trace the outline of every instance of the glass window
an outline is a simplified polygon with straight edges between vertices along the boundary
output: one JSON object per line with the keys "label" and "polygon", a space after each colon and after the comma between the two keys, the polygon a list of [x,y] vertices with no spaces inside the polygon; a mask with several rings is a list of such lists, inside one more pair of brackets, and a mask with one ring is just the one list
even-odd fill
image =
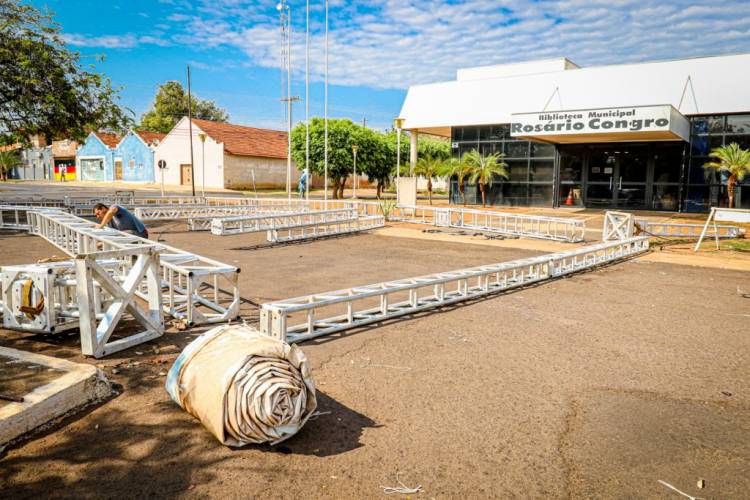
{"label": "glass window", "polygon": [[462,141],[478,141],[478,131],[479,127],[463,127]]}
{"label": "glass window", "polygon": [[652,195],[652,209],[676,211],[678,209],[679,191],[679,185],[654,185]]}
{"label": "glass window", "polygon": [[510,129],[508,125],[493,125],[490,135],[490,139],[495,140],[500,140],[505,139],[510,137]]}
{"label": "glass window", "polygon": [[509,182],[528,182],[528,160],[505,160],[509,167],[505,167],[509,170]]}
{"label": "glass window", "polygon": [[709,136],[709,152],[714,149],[723,146],[723,136]]}
{"label": "glass window", "polygon": [[582,190],[582,186],[579,182],[574,184],[568,184],[562,185],[559,194],[558,202],[560,206],[583,206]]}
{"label": "glass window", "polygon": [[539,185],[531,184],[529,187],[529,197],[528,204],[534,206],[550,206],[552,203],[553,191],[553,187],[551,184],[545,185]]}
{"label": "glass window", "polygon": [[707,117],[709,133],[720,133],[724,132],[725,128],[724,123],[725,125],[725,117],[723,114],[718,116],[713,116]]}
{"label": "glass window", "polygon": [[492,126],[486,125],[488,126],[483,126],[479,127],[479,139],[483,141],[489,140],[493,140],[492,133]]}
{"label": "glass window", "polygon": [[463,158],[464,155],[469,152],[478,148],[476,143],[459,143],[458,154],[459,152],[459,158]]}
{"label": "glass window", "polygon": [[455,142],[463,140],[462,139],[463,128],[461,127],[453,127],[451,130],[451,138],[452,142]]}
{"label": "glass window", "polygon": [[530,142],[531,150],[531,157],[554,157],[555,151],[555,145],[539,142],[534,142]]}
{"label": "glass window", "polygon": [[530,169],[530,181],[541,182],[550,182],[553,180],[554,164],[554,160],[531,160]]}
{"label": "glass window", "polygon": [[727,145],[731,143],[737,143],[741,148],[746,149],[750,149],[750,135],[725,135],[725,144]]}
{"label": "glass window", "polygon": [[528,157],[529,153],[529,141],[514,141],[512,142],[506,142],[505,146],[506,156],[509,158],[524,158]]}
{"label": "glass window", "polygon": [[691,152],[693,156],[707,156],[709,152],[709,144],[707,136],[693,136],[691,140]]}
{"label": "glass window", "polygon": [[581,180],[583,167],[583,154],[579,152],[573,153],[562,152],[560,159],[560,178],[561,182],[577,182]]}
{"label": "glass window", "polygon": [[654,183],[670,183],[679,182],[683,158],[682,151],[682,147],[672,147],[657,150],[654,155]]}
{"label": "glass window", "polygon": [[692,134],[707,134],[709,127],[708,119],[705,117],[696,117],[692,119]]}
{"label": "glass window", "polygon": [[705,184],[718,183],[718,177],[716,171],[713,169],[706,169],[702,166],[711,159],[704,157],[691,158],[690,164],[689,177],[688,182],[691,184]]}
{"label": "glass window", "polygon": [[735,133],[750,134],[750,115],[731,115],[727,117],[727,125],[726,129],[728,133]]}

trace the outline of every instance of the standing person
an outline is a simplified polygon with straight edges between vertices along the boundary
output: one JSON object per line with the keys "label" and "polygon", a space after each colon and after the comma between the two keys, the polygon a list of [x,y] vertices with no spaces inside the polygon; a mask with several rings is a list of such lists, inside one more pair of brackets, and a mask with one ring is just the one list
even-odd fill
{"label": "standing person", "polygon": [[306,191],[307,177],[307,172],[303,171],[302,175],[299,180],[297,191],[298,191],[298,195],[301,199],[303,197]]}
{"label": "standing person", "polygon": [[148,231],[143,222],[136,217],[124,207],[117,205],[108,206],[102,203],[97,203],[94,208],[94,214],[100,222],[96,227],[100,229],[107,225],[122,232],[138,236],[142,238],[148,238]]}
{"label": "standing person", "polygon": [[58,170],[59,170],[60,178],[61,182],[65,182],[66,179],[65,179],[67,171],[67,165],[65,164],[60,164]]}

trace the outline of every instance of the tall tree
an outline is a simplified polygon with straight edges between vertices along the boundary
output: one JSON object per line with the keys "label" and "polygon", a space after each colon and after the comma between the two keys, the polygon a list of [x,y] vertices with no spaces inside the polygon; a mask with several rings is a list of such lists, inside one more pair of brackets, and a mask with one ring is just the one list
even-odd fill
{"label": "tall tree", "polygon": [[20,140],[26,139],[35,134],[44,134],[48,140],[61,137],[82,138],[91,130],[99,128],[121,130],[130,125],[131,119],[118,105],[118,89],[113,88],[109,79],[93,71],[91,66],[84,70],[79,63],[80,55],[67,49],[60,33],[60,27],[53,19],[51,14],[41,12],[33,6],[14,0],[0,0],[0,134],[11,135]]}
{"label": "tall tree", "polygon": [[465,162],[456,158],[451,158],[445,162],[441,173],[450,180],[451,178],[456,177],[459,191],[462,200],[462,204],[466,206],[465,189],[465,182],[472,172],[472,168]]}
{"label": "tall tree", "polygon": [[484,157],[475,149],[464,155],[463,162],[470,168],[470,182],[475,182],[479,184],[482,200],[482,206],[486,208],[486,196],[487,186],[492,186],[495,177],[501,177],[508,180],[509,174],[506,167],[509,166],[502,160],[503,154],[492,154]]}
{"label": "tall tree", "polygon": [[[333,199],[342,198],[346,179],[353,173],[353,160],[352,145],[358,145],[357,162],[358,173],[365,173],[370,180],[382,181],[384,165],[386,179],[390,170],[388,165],[386,148],[380,134],[368,128],[358,125],[347,119],[329,119],[329,136],[328,175]],[[323,177],[325,168],[324,139],[324,120],[320,118],[312,118],[310,126],[310,169],[313,174]],[[292,156],[299,170],[305,170],[305,126],[301,122],[292,130]]]}
{"label": "tall tree", "polygon": [[728,175],[727,182],[727,187],[729,202],[729,208],[734,208],[735,202],[734,198],[737,184],[742,181],[744,177],[750,173],[750,151],[742,149],[737,143],[732,143],[726,146],[716,148],[711,151],[710,156],[713,160],[703,165],[704,168],[716,170],[720,172],[724,172]]}
{"label": "tall tree", "polygon": [[433,188],[432,179],[442,177],[444,170],[444,165],[447,160],[439,157],[434,157],[427,153],[426,155],[419,157],[416,165],[415,174],[425,177],[427,181],[427,185],[429,204],[432,205],[432,194]]}
{"label": "tall tree", "polygon": [[[142,115],[138,129],[163,133],[168,133],[181,118],[188,115],[188,93],[178,81],[169,81],[159,86],[152,108]],[[191,98],[192,108],[192,116],[196,118],[219,122],[226,122],[230,119],[228,113],[213,101],[200,99],[192,94]]]}

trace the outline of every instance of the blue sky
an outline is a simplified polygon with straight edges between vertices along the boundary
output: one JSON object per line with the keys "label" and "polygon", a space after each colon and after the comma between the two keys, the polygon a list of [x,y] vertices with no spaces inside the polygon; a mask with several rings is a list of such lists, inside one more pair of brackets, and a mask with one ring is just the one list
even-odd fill
{"label": "blue sky", "polygon": [[[331,0],[329,46],[329,116],[363,121],[376,128],[386,128],[398,114],[408,85],[454,79],[456,68],[565,56],[582,66],[744,52],[750,52],[750,22],[746,1],[703,2],[640,0],[495,1],[489,0],[365,0],[354,2]],[[229,112],[231,123],[284,129],[279,66],[279,24],[276,1],[258,0],[32,0],[33,4],[53,10],[71,48],[80,51],[86,63],[94,63],[94,56],[104,54],[107,60],[95,66],[123,88],[121,103],[133,110],[138,118],[151,104],[158,84],[168,80],[185,81],[185,64],[191,64],[192,88],[197,96],[214,100]],[[323,0],[311,1],[311,116],[323,114]],[[294,93],[304,97],[304,50],[305,2],[292,0]],[[304,104],[295,104],[294,121],[304,118]]]}

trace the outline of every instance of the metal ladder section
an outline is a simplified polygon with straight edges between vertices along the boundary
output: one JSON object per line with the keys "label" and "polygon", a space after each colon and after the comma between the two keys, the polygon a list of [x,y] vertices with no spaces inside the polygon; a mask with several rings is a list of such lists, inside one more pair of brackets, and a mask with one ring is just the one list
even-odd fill
{"label": "metal ladder section", "polygon": [[347,234],[364,231],[385,226],[385,220],[383,216],[370,216],[358,217],[356,216],[351,218],[345,218],[323,222],[311,222],[283,227],[272,228],[267,231],[267,240],[273,243],[277,243],[318,238],[330,236]]}
{"label": "metal ladder section", "polygon": [[[240,295],[238,285],[239,268],[159,243],[160,253],[160,270],[163,293],[163,307],[166,313],[191,325],[223,322],[237,318],[239,314]],[[152,241],[129,235],[110,228],[97,229],[94,223],[61,211],[40,209],[28,212],[30,228],[29,232],[42,237],[71,256],[99,251],[131,249],[155,245]]]}
{"label": "metal ladder section", "polygon": [[0,229],[21,230],[29,230],[29,225],[27,215],[27,211],[39,209],[39,206],[21,205],[0,205]]}
{"label": "metal ladder section", "polygon": [[291,343],[298,342],[384,320],[483,296],[595,267],[647,251],[649,244],[648,237],[633,237],[628,239],[602,243],[573,250],[513,261],[417,277],[391,281],[298,297],[261,305],[260,330],[265,334]]}
{"label": "metal ladder section", "polygon": [[390,219],[399,221],[473,230],[504,235],[535,238],[566,242],[582,242],[585,235],[585,220],[580,219],[514,214],[502,212],[468,209],[431,207],[425,206],[400,206],[395,208],[391,215]]}
{"label": "metal ladder section", "polygon": [[[641,231],[654,236],[689,238],[698,238],[705,225],[701,224],[659,222],[639,219],[635,221],[636,228]],[[719,238],[736,238],[743,234],[743,230],[739,226],[725,225],[716,225],[715,227]],[[706,236],[715,237],[715,232],[710,224]]]}
{"label": "metal ladder section", "polygon": [[223,217],[235,215],[246,215],[260,212],[273,211],[279,211],[300,210],[300,208],[287,205],[271,207],[238,205],[232,206],[209,206],[205,205],[195,206],[170,206],[138,207],[134,209],[134,215],[143,221],[188,219],[200,217]]}
{"label": "metal ladder section", "polygon": [[234,234],[258,232],[310,223],[323,223],[336,220],[357,218],[357,213],[355,209],[322,210],[318,211],[298,211],[286,213],[280,213],[274,209],[269,209],[273,212],[230,217],[212,218],[197,218],[189,219],[188,223],[191,230],[210,229],[213,234],[221,236]]}

